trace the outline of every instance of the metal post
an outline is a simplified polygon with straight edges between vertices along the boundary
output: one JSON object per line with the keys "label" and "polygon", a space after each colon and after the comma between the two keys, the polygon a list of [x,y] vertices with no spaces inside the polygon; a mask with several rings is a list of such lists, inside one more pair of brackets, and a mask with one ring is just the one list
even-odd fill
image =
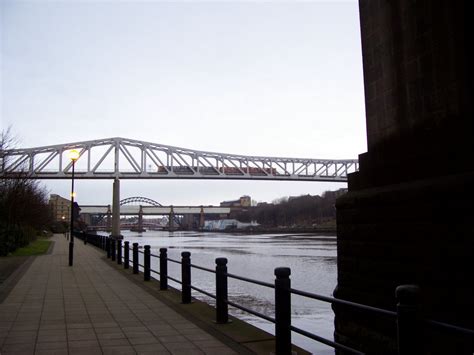
{"label": "metal post", "polygon": [[117,264],[120,265],[122,264],[122,240],[118,239],[117,242]]}
{"label": "metal post", "polygon": [[112,237],[110,238],[111,246],[111,260],[114,261],[116,260],[116,239]]}
{"label": "metal post", "polygon": [[133,262],[132,260],[133,268],[133,274],[137,274],[139,273],[138,256],[139,258],[138,247],[138,243],[133,243],[133,248],[132,252]]}
{"label": "metal post", "polygon": [[106,244],[107,258],[110,258],[111,256],[111,246],[110,237],[106,237]]}
{"label": "metal post", "polygon": [[69,266],[73,266],[73,262],[74,240],[73,230],[74,216],[74,181],[75,163],[75,159],[72,159],[72,170],[71,195],[70,220],[70,232],[69,253]]}
{"label": "metal post", "polygon": [[160,290],[167,290],[168,288],[168,281],[167,262],[167,249],[165,248],[160,248]]}
{"label": "metal post", "polygon": [[144,281],[150,281],[150,245],[145,245],[144,248]]}
{"label": "metal post", "polygon": [[275,353],[278,355],[286,355],[291,354],[291,294],[290,290],[291,286],[291,281],[289,277],[291,273],[290,268],[284,267],[280,267],[273,270],[276,277],[275,282],[275,336],[276,340],[275,345]]}
{"label": "metal post", "polygon": [[227,274],[227,258],[215,258],[216,268],[216,322],[219,324],[223,324],[228,322],[228,306],[227,301],[228,297]]}
{"label": "metal post", "polygon": [[124,259],[123,266],[124,264],[124,269],[128,269],[129,267],[129,241],[125,241],[124,244]]}
{"label": "metal post", "polygon": [[109,204],[108,207],[106,221],[106,231],[110,233],[112,230],[112,226],[111,209]]}
{"label": "metal post", "polygon": [[191,253],[186,251],[181,253],[182,259],[181,267],[182,275],[182,303],[187,304],[191,303],[191,261],[190,257]]}
{"label": "metal post", "polygon": [[418,306],[420,290],[418,286],[414,285],[401,285],[396,288],[397,310],[397,329],[398,351],[399,355],[413,355],[422,353],[422,346],[421,348],[422,337],[418,317]]}
{"label": "metal post", "polygon": [[84,239],[83,238],[84,245],[87,245],[87,234],[84,232],[82,232],[82,235]]}

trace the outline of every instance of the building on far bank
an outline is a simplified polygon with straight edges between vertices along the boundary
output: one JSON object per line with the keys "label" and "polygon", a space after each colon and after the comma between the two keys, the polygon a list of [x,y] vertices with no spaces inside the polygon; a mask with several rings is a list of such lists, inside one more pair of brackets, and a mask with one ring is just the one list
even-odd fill
{"label": "building on far bank", "polygon": [[220,216],[221,219],[226,218],[236,218],[239,213],[246,210],[251,207],[251,197],[247,195],[245,195],[240,197],[240,198],[236,200],[224,201],[220,203],[220,207],[230,207],[230,214],[225,216],[223,215]]}
{"label": "building on far bank", "polygon": [[54,221],[57,222],[63,221],[68,222],[70,221],[70,209],[71,201],[56,194],[50,194],[49,204]]}
{"label": "building on far bank", "polygon": [[247,208],[251,206],[251,200],[250,196],[245,195],[236,200],[226,201],[221,202],[220,205],[222,207],[230,207],[243,208]]}

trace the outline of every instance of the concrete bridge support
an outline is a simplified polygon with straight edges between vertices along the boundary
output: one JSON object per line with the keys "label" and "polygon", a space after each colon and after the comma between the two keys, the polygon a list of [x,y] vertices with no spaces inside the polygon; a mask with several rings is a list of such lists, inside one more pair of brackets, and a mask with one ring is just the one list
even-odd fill
{"label": "concrete bridge support", "polygon": [[117,177],[114,181],[113,186],[113,194],[112,217],[112,231],[111,236],[114,238],[119,239],[123,239],[123,236],[121,236],[120,231],[120,182],[118,178]]}
{"label": "concrete bridge support", "polygon": [[138,229],[139,231],[143,231],[144,230],[143,227],[143,209],[141,205],[139,206],[138,223]]}
{"label": "concrete bridge support", "polygon": [[175,230],[175,216],[173,206],[169,206],[171,207],[171,210],[169,216],[169,230],[171,231]]}
{"label": "concrete bridge support", "polygon": [[[368,152],[359,156],[360,171],[349,176],[348,193],[337,201],[338,259],[338,285],[334,293],[336,297],[394,310],[396,285],[415,284],[420,286],[422,309],[426,317],[474,329],[474,296],[472,262],[474,258],[473,217],[474,180],[473,71],[472,45],[468,34],[472,28],[472,8],[467,1],[444,2],[396,0],[391,1],[359,0],[364,74]],[[337,340],[371,354],[396,354],[396,326],[392,321],[375,320],[370,315],[353,312],[346,308],[335,307],[335,335]],[[445,333],[426,330],[423,354],[472,354],[470,340]]]}
{"label": "concrete bridge support", "polygon": [[199,223],[199,229],[201,229],[201,231],[204,227],[205,222],[205,218],[203,206],[201,206],[200,216]]}

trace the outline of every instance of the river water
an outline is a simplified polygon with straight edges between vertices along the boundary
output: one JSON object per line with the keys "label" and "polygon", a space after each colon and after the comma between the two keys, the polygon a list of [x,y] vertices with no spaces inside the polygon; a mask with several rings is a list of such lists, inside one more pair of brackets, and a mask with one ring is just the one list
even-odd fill
{"label": "river water", "polygon": [[[277,234],[245,235],[221,233],[147,231],[143,234],[123,231],[124,239],[142,245],[151,245],[151,254],[159,254],[159,248],[168,247],[168,258],[181,260],[181,251],[190,251],[192,264],[215,269],[215,258],[224,257],[228,259],[228,272],[237,275],[272,283],[274,282],[274,268],[279,267],[291,267],[291,284],[293,288],[330,297],[336,285],[336,257],[336,237],[316,236],[308,234]],[[329,304],[322,302],[292,295],[292,325],[328,339],[333,339],[334,324],[334,316]],[[274,290],[228,278],[229,300],[274,318]],[[192,285],[215,295],[215,275],[210,273],[192,268]],[[313,353],[329,355],[334,353],[333,349],[297,334],[292,333],[292,342]],[[229,312],[233,315],[273,334],[275,329],[273,324],[237,309],[230,308]],[[169,276],[181,279],[180,265],[168,262]],[[193,296],[214,305],[214,300],[193,290]],[[159,270],[157,259],[152,258],[152,269]],[[170,285],[180,290],[181,286],[170,281]]]}

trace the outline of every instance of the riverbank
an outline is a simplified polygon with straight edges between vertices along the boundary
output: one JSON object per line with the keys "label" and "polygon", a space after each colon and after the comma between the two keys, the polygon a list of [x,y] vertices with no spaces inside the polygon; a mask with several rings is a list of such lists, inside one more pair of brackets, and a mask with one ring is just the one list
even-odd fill
{"label": "riverbank", "polygon": [[306,233],[310,234],[325,235],[336,236],[338,231],[334,228],[326,228],[304,227],[295,227],[297,228],[290,227],[284,228],[286,227],[276,227],[272,228],[270,227],[263,227],[261,228],[254,228],[237,230],[237,229],[232,230],[220,231],[218,232],[231,233],[254,234],[274,234],[283,233],[287,234],[290,233],[301,234]]}
{"label": "riverbank", "polygon": [[261,234],[311,234],[316,235],[335,236],[337,235],[337,231],[335,227],[252,227],[254,228],[237,229],[215,230],[194,230],[192,231],[199,232],[223,233],[256,235]]}

